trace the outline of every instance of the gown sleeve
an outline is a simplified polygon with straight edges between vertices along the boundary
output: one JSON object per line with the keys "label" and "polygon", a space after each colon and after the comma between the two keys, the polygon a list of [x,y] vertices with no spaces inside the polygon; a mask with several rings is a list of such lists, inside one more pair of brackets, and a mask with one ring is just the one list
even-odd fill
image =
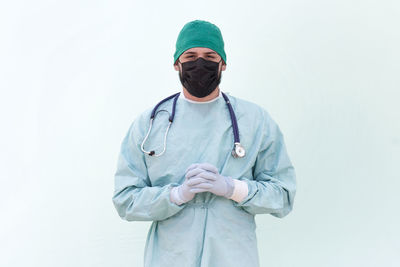
{"label": "gown sleeve", "polygon": [[167,184],[163,186],[152,186],[147,171],[145,160],[145,155],[141,149],[142,134],[141,134],[138,120],[135,120],[132,124],[122,142],[118,159],[117,168],[114,177],[114,181],[115,187],[112,199],[114,205],[120,217],[125,220],[130,221],[154,221],[163,220],[177,213],[186,206],[184,205],[178,205],[170,201],[170,191],[173,186],[177,186],[180,184],[174,183]]}
{"label": "gown sleeve", "polygon": [[293,203],[296,191],[296,181],[295,170],[289,158],[284,141],[284,137],[278,125],[269,115],[264,109],[263,112],[264,116],[263,121],[263,126],[259,128],[262,132],[255,135],[261,138],[261,146],[258,153],[253,171],[254,180],[244,176],[241,180],[247,182],[248,186],[248,195],[240,202],[234,202],[234,205],[242,208],[249,213],[254,215],[259,214],[270,214],[276,217],[281,218],[287,215],[293,209]]}

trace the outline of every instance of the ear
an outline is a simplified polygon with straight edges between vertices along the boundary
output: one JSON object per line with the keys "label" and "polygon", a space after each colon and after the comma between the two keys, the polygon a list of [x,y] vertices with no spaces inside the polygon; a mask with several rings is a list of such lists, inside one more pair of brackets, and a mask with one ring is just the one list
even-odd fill
{"label": "ear", "polygon": [[221,68],[221,71],[225,71],[226,69],[226,64],[223,64]]}
{"label": "ear", "polygon": [[174,65],[174,69],[177,71],[179,71],[179,67],[177,61]]}

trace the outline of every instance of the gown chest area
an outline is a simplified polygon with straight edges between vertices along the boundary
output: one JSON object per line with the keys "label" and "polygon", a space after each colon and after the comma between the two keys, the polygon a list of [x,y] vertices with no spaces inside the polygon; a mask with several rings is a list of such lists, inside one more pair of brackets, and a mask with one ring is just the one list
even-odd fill
{"label": "gown chest area", "polygon": [[[157,157],[145,155],[145,160],[149,178],[153,186],[161,186],[171,183],[175,183],[182,184],[185,178],[185,171],[191,164],[207,162],[212,164],[217,167],[220,173],[224,175],[229,175],[229,173],[223,170],[227,168],[232,171],[238,168],[243,172],[245,168],[249,168],[249,161],[252,157],[250,153],[246,158],[237,159],[233,158],[231,154],[234,145],[234,141],[231,118],[229,112],[226,102],[222,99],[206,104],[196,104],[187,102],[183,99],[178,99],[174,119],[169,129],[166,139],[166,147],[164,152],[161,156]],[[147,150],[155,150],[156,155],[163,151],[165,134],[169,124],[169,119],[172,109],[172,100],[164,105],[159,107],[153,122],[152,128],[144,147]],[[241,143],[248,146],[252,137],[248,125],[240,123],[244,116],[239,116],[238,121]]]}

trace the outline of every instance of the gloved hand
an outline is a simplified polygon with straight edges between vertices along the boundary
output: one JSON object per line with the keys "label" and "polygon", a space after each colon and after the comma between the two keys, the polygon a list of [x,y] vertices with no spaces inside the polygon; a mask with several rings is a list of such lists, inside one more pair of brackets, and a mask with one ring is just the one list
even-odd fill
{"label": "gloved hand", "polygon": [[233,194],[235,186],[232,178],[228,176],[224,176],[219,174],[218,169],[210,163],[196,163],[189,166],[186,173],[186,178],[196,183],[195,187],[190,189],[189,192],[194,193],[205,192],[207,191],[219,196],[222,196],[229,199]]}
{"label": "gloved hand", "polygon": [[[196,193],[197,192],[191,192],[191,189],[194,189],[198,184],[203,183],[206,181],[202,178],[198,177],[194,177],[190,180],[187,175],[188,170],[192,170],[189,167],[186,171],[184,183],[180,185],[172,188],[170,194],[170,200],[178,205],[180,205],[189,201],[193,199]],[[205,187],[207,187],[206,184]]]}

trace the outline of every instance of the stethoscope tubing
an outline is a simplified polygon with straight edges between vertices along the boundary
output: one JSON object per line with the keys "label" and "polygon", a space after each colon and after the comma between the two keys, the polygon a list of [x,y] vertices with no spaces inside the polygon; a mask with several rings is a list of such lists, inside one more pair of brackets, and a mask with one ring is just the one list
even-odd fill
{"label": "stethoscope tubing", "polygon": [[[168,132],[173,121],[175,116],[176,107],[176,103],[179,96],[181,92],[178,92],[160,101],[153,109],[150,118],[150,123],[149,128],[145,137],[141,145],[141,150],[150,156],[160,157],[165,151],[166,149],[166,140]],[[144,150],[144,145],[150,133],[155,115],[157,110],[160,105],[174,97],[172,108],[172,112],[169,118],[169,123],[166,131],[164,135],[164,147],[162,152],[156,155],[154,150],[148,151]],[[221,92],[224,99],[228,107],[232,125],[234,138],[234,148],[232,154],[235,158],[244,156],[245,152],[244,148],[240,145],[239,132],[237,121],[235,114],[229,99],[225,93]]]}
{"label": "stethoscope tubing", "polygon": [[234,138],[234,142],[236,143],[240,143],[239,135],[239,131],[237,123],[237,119],[236,117],[229,99],[223,92],[221,92],[227,104],[231,119],[233,130]]}

